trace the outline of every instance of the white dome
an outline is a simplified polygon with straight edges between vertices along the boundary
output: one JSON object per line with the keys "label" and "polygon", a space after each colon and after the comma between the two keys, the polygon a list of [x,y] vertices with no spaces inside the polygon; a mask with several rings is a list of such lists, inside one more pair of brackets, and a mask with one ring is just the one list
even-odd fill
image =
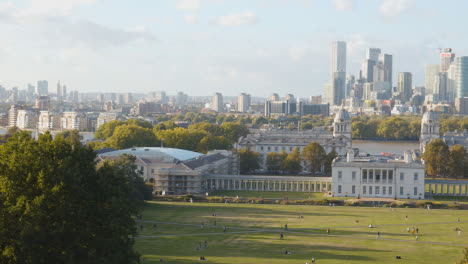
{"label": "white dome", "polygon": [[337,113],[335,117],[334,122],[343,122],[350,121],[350,117],[348,111],[347,111],[343,108],[341,108],[338,113]]}
{"label": "white dome", "polygon": [[428,111],[424,113],[422,120],[422,123],[439,123],[438,115],[437,112],[436,112],[431,109],[431,110]]}

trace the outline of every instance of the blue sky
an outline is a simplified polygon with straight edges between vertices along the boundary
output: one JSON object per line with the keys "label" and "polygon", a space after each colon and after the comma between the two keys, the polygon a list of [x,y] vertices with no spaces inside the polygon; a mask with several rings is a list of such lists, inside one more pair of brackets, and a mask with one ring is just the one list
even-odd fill
{"label": "blue sky", "polygon": [[86,92],[144,92],[164,90],[171,94],[182,91],[191,95],[210,95],[214,92],[221,92],[225,95],[236,95],[242,92],[265,97],[274,92],[281,94],[292,93],[299,97],[323,94],[323,86],[330,80],[330,45],[333,40],[345,40],[348,44],[348,73],[357,75],[367,47],[380,47],[383,52],[394,55],[394,73],[405,71],[413,72],[413,85],[424,85],[424,64],[438,64],[438,48],[451,47],[458,56],[468,55],[468,37],[466,33],[468,1],[390,0],[170,0],[22,0],[10,1],[0,1],[0,29],[2,33],[0,44],[0,84],[9,88],[17,85],[20,89],[41,79],[48,79],[51,87],[58,80],[67,85],[68,89]]}

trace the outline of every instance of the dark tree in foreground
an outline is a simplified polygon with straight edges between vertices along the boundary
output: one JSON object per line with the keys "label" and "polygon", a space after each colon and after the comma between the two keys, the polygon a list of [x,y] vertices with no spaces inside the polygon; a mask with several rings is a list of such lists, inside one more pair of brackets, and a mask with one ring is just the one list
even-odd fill
{"label": "dark tree in foreground", "polygon": [[258,152],[247,150],[249,149],[242,149],[238,151],[239,156],[240,168],[240,172],[243,174],[251,173],[260,168],[260,155]]}
{"label": "dark tree in foreground", "polygon": [[140,184],[135,166],[128,156],[116,161],[107,161],[95,166],[95,153],[89,148],[84,147],[70,136],[66,141],[63,136],[53,139],[47,132],[36,141],[23,132],[10,137],[7,144],[0,145],[0,263],[129,263],[135,260],[136,254],[133,249],[136,227],[133,217],[140,212],[144,204],[139,188]]}

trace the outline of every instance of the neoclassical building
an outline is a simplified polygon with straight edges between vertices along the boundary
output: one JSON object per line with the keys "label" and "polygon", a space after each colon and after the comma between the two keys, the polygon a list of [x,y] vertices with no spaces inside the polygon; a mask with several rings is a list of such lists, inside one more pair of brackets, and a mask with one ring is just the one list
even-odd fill
{"label": "neoclassical building", "polygon": [[272,152],[280,153],[283,151],[290,154],[296,146],[300,151],[311,142],[317,142],[322,146],[327,153],[334,151],[341,155],[346,155],[347,149],[352,147],[351,132],[351,120],[348,112],[342,107],[334,118],[333,127],[333,132],[328,131],[323,129],[319,130],[313,130],[297,131],[273,129],[269,129],[251,130],[247,137],[241,137],[236,144],[236,149],[241,149],[246,148],[252,151],[260,152],[261,156],[261,170],[266,170],[266,159],[268,154]]}
{"label": "neoclassical building", "polygon": [[420,147],[421,154],[422,153],[424,153],[426,146],[432,141],[440,138],[440,124],[439,120],[438,115],[436,112],[431,109],[430,109],[424,113],[421,123]]}

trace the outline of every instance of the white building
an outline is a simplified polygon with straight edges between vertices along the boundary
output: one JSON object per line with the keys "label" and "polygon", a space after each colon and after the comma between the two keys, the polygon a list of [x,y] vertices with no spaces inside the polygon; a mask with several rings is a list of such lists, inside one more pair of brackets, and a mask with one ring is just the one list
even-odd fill
{"label": "white building", "polygon": [[35,128],[36,126],[36,120],[34,112],[29,110],[18,110],[17,113],[17,122],[16,126],[20,129],[28,129]]}
{"label": "white building", "polygon": [[420,147],[421,154],[422,153],[424,153],[426,146],[432,141],[440,138],[440,124],[437,113],[431,109],[430,110],[425,112],[422,119],[421,124]]}
{"label": "white building", "polygon": [[118,114],[114,112],[101,112],[98,117],[97,120],[96,129],[97,129],[102,125],[110,121],[117,120]]}
{"label": "white building", "polygon": [[411,151],[406,151],[403,159],[385,156],[358,156],[358,150],[353,149],[349,149],[346,156],[336,158],[332,164],[332,195],[339,197],[363,197],[386,198],[399,198],[424,199],[425,188],[424,190],[425,165],[416,159],[416,153]]}
{"label": "white building", "polygon": [[73,111],[71,112],[64,112],[62,117],[61,118],[61,129],[66,130],[85,130],[87,127],[87,121],[85,117],[80,113],[78,113]]}
{"label": "white building", "polygon": [[238,96],[237,101],[237,111],[240,112],[244,113],[248,112],[249,109],[251,104],[251,97],[250,95],[245,93],[242,93]]}
{"label": "white building", "polygon": [[221,93],[216,93],[213,95],[212,104],[212,110],[216,111],[217,112],[223,112],[224,108],[223,97]]}

